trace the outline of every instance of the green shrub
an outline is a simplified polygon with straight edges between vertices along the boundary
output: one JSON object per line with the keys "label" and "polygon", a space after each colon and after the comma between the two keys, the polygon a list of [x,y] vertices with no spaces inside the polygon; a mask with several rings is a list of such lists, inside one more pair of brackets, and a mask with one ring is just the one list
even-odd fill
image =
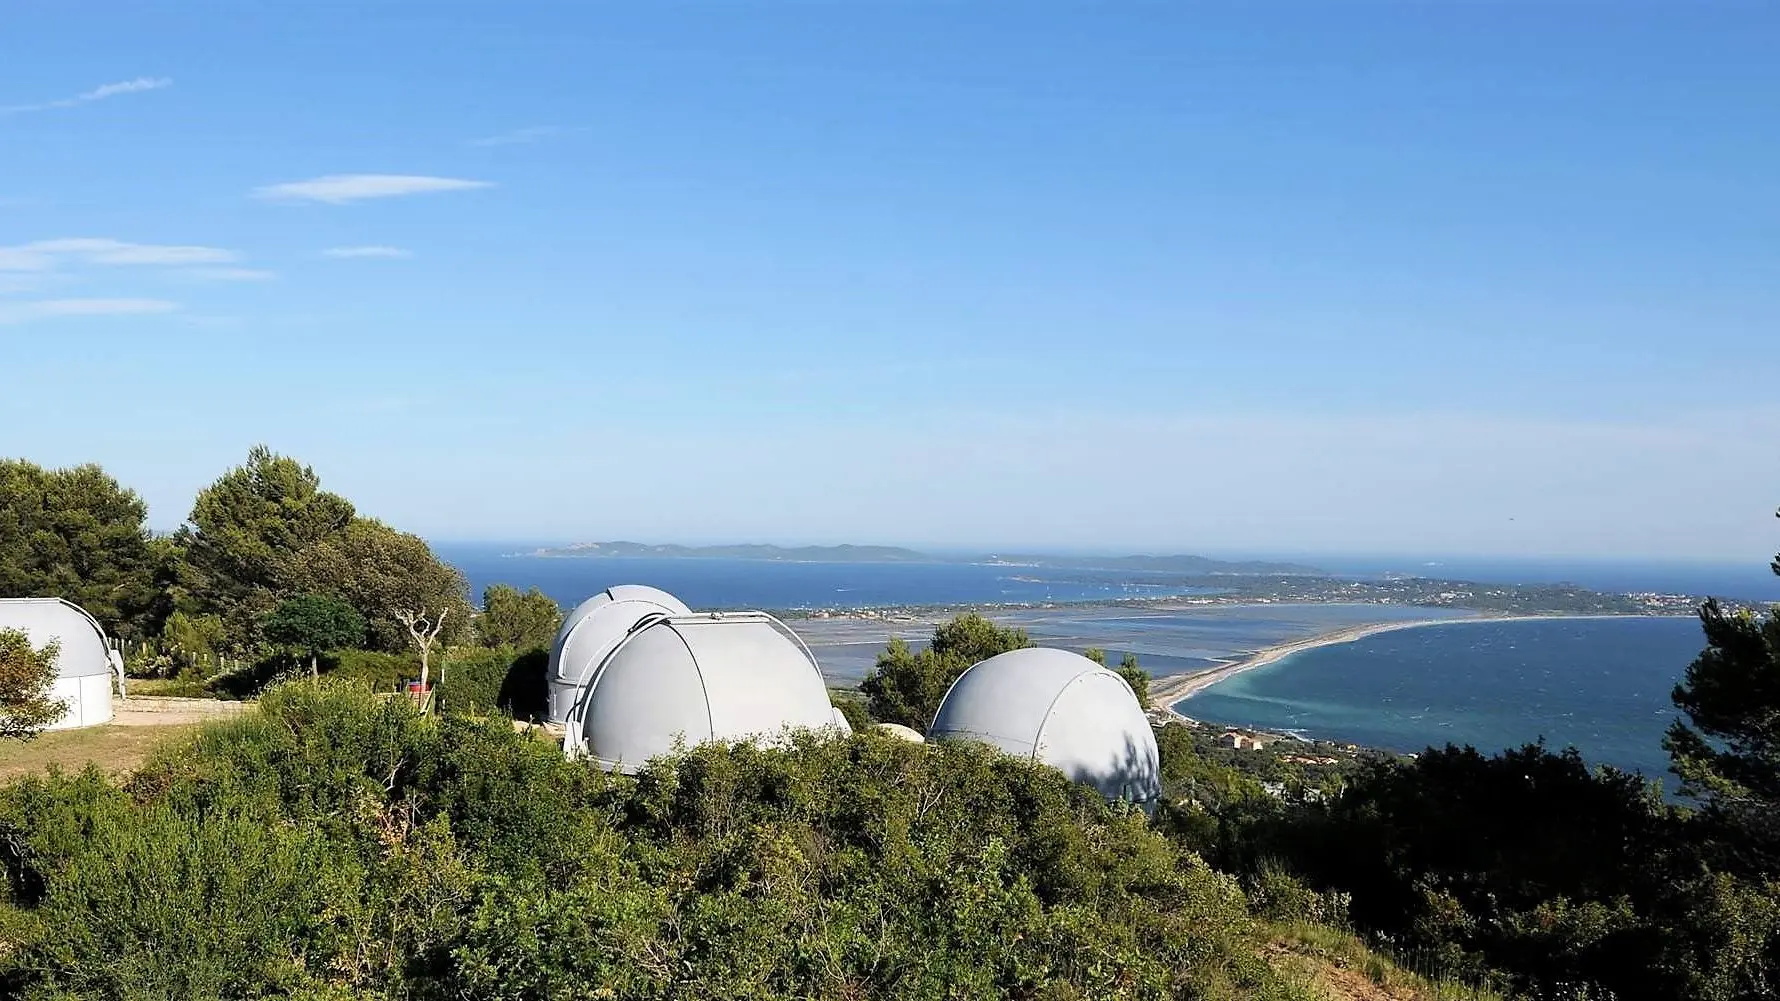
{"label": "green shrub", "polygon": [[212,698],[227,694],[217,690],[209,682],[191,677],[188,673],[182,672],[178,677],[167,679],[131,679],[127,686],[128,695],[135,696],[190,698]]}
{"label": "green shrub", "polygon": [[387,692],[399,690],[406,681],[419,679],[420,667],[417,657],[411,653],[391,653],[355,649],[334,651],[324,658],[322,667],[324,674],[332,680],[362,684],[375,691]]}
{"label": "green shrub", "polygon": [[1267,860],[1245,882],[1249,901],[1256,914],[1274,921],[1323,923],[1341,926],[1347,917],[1341,909],[1346,895],[1325,895],[1306,885],[1275,860]]}
{"label": "green shrub", "polygon": [[1770,997],[1780,977],[1780,905],[1774,904],[1774,881],[1711,872],[1699,818],[1667,804],[1641,776],[1589,768],[1577,753],[1529,745],[1489,757],[1469,748],[1429,749],[1409,763],[1373,762],[1333,798],[1250,811],[1239,801],[1217,811],[1215,832],[1223,859],[1248,867],[1257,905],[1270,912],[1297,908],[1296,897],[1256,859],[1282,858],[1313,887],[1347,895],[1353,926],[1375,939],[1412,952],[1425,973],[1473,982],[1487,979],[1535,997],[1612,996],[1625,1001],[1734,1001]]}
{"label": "green shrub", "polygon": [[0,910],[0,990],[22,997],[403,997],[697,999],[1299,998],[1262,960],[1238,885],[1150,830],[1142,814],[1109,804],[1055,772],[976,747],[801,736],[785,749],[708,745],[648,764],[635,778],[611,777],[496,719],[419,715],[410,703],[324,680],[272,689],[255,715],[204,727],[190,742],[163,750],[122,788],[95,772],[0,788],[0,860],[13,904]]}
{"label": "green shrub", "polygon": [[504,711],[516,719],[527,720],[541,718],[547,710],[547,681],[548,653],[540,648],[517,653],[508,647],[455,653],[444,661],[439,670],[440,679],[436,687],[436,703],[444,712],[476,714]]}
{"label": "green shrub", "polygon": [[320,829],[268,825],[238,816],[193,817],[176,815],[161,803],[132,813],[129,823],[96,824],[91,836],[61,859],[36,917],[49,931],[34,944],[34,965],[43,983],[79,996],[192,998],[237,996],[310,986],[313,976],[304,961],[318,953],[330,959],[331,931],[322,917],[331,898],[356,891],[363,878],[352,857],[332,851]]}

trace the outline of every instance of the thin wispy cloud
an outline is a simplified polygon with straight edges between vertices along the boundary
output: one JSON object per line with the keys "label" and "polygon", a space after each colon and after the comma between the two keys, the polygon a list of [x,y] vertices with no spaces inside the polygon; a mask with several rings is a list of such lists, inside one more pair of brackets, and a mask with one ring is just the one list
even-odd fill
{"label": "thin wispy cloud", "polygon": [[79,298],[46,300],[0,304],[0,324],[18,324],[35,321],[63,318],[121,316],[165,314],[179,311],[179,303],[166,300],[147,298]]}
{"label": "thin wispy cloud", "polygon": [[231,250],[204,246],[141,244],[105,238],[62,238],[9,246],[0,246],[0,271],[50,271],[66,264],[80,264],[98,266],[184,266],[233,263],[239,256]]}
{"label": "thin wispy cloud", "polygon": [[217,282],[256,282],[273,280],[278,277],[277,273],[269,270],[233,267],[221,268],[196,268],[184,270],[181,274],[200,281]]}
{"label": "thin wispy cloud", "polygon": [[349,175],[330,175],[307,180],[270,185],[255,189],[254,195],[262,199],[284,201],[310,201],[336,205],[371,199],[409,196],[419,194],[492,188],[492,183],[483,181],[418,175],[353,174]]}
{"label": "thin wispy cloud", "polygon": [[134,79],[105,84],[71,97],[33,103],[4,106],[0,106],[0,117],[74,107],[100,101],[119,96],[161,89],[172,85],[172,80],[168,78],[140,77]]}
{"label": "thin wispy cloud", "polygon": [[[229,249],[196,245],[136,243],[109,238],[67,237],[0,247],[0,294],[15,296],[44,293],[49,286],[60,283],[80,283],[111,269],[149,270],[156,275],[199,282],[258,282],[277,278],[275,271],[237,266],[240,255]],[[116,315],[170,312],[179,306],[161,298],[97,298],[11,299],[0,305],[0,322],[11,324],[67,316]]]}
{"label": "thin wispy cloud", "polygon": [[557,126],[535,126],[512,130],[505,133],[469,140],[466,145],[477,147],[492,147],[528,144],[581,131],[581,129]]}
{"label": "thin wispy cloud", "polygon": [[413,257],[412,253],[405,249],[391,246],[375,245],[328,248],[322,252],[325,257],[340,259],[403,259]]}

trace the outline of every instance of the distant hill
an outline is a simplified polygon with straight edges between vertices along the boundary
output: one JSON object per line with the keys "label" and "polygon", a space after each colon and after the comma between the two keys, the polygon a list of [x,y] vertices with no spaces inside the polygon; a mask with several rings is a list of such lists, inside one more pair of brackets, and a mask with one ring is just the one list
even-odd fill
{"label": "distant hill", "polygon": [[575,543],[567,546],[542,548],[522,555],[569,558],[680,558],[739,559],[796,562],[869,563],[973,563],[1054,569],[1099,570],[1196,574],[1265,575],[1269,574],[1320,575],[1326,573],[1318,568],[1293,563],[1258,561],[1224,561],[1191,555],[1064,556],[1037,554],[1001,554],[977,556],[937,556],[899,547],[847,545],[787,547],[762,544],[743,544],[710,546],[656,545],[625,541]]}

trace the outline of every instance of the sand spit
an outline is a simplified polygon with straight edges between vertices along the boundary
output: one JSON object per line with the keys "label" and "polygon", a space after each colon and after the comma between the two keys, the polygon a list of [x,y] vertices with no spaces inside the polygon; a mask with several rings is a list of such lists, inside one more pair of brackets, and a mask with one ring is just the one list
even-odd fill
{"label": "sand spit", "polygon": [[1211,686],[1247,671],[1272,664],[1294,654],[1325,646],[1352,642],[1374,635],[1403,629],[1486,621],[1627,618],[1642,616],[1610,615],[1486,615],[1382,622],[1350,626],[1301,639],[1276,644],[1208,670],[1160,678],[1151,682],[1148,696],[1152,708],[1170,710],[1173,705]]}

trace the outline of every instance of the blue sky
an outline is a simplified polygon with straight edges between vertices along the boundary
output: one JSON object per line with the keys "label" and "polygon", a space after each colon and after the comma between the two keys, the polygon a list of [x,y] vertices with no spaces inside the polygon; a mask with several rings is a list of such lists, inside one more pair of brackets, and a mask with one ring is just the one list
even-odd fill
{"label": "blue sky", "polygon": [[1751,5],[907,3],[537,4],[9,3],[0,21],[0,452],[56,465],[98,460],[147,497],[156,526],[177,525],[196,490],[261,441],[306,460],[369,513],[436,538],[837,541],[1202,551],[1547,554],[1763,559],[1780,542],[1776,328],[1780,298],[1780,10]]}

